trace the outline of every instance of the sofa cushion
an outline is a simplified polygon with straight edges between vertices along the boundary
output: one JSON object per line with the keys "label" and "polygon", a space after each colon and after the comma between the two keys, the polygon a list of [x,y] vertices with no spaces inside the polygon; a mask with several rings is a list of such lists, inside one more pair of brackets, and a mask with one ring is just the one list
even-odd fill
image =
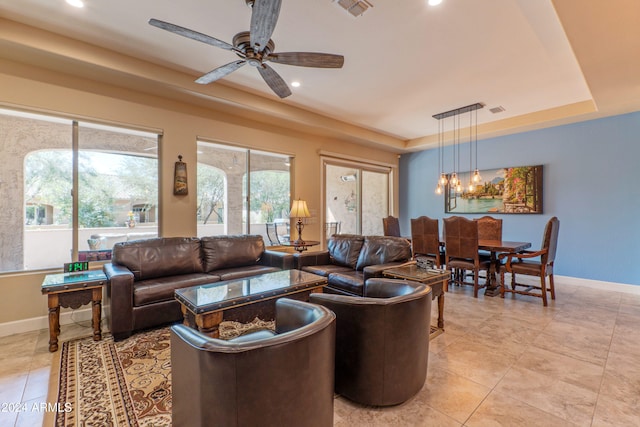
{"label": "sofa cushion", "polygon": [[327,244],[332,263],[348,267],[355,269],[361,249],[364,243],[364,237],[358,235],[342,234],[331,236]]}
{"label": "sofa cushion", "polygon": [[361,271],[350,270],[350,272],[336,273],[331,273],[328,277],[328,286],[330,287],[346,293],[360,296],[364,296],[364,277]]}
{"label": "sofa cushion", "polygon": [[209,236],[201,238],[204,266],[204,271],[210,273],[222,268],[228,268],[248,266],[257,264],[262,256],[265,249],[264,242],[261,235],[239,235],[235,236]]}
{"label": "sofa cushion", "polygon": [[220,280],[233,280],[253,276],[279,271],[281,270],[279,268],[261,265],[253,265],[244,267],[228,268],[222,269],[211,272],[210,274],[220,278]]}
{"label": "sofa cushion", "polygon": [[332,264],[322,265],[305,266],[300,270],[322,276],[327,277],[332,273],[341,272],[349,272],[354,270],[350,267]]}
{"label": "sofa cushion", "polygon": [[403,237],[380,236],[366,236],[357,261],[356,269],[361,270],[366,266],[396,262],[408,261],[411,257],[411,249],[409,241]]}
{"label": "sofa cushion", "polygon": [[125,266],[133,273],[136,281],[166,276],[173,276],[182,274],[203,273],[203,267],[200,255],[200,241],[196,238],[188,238],[176,237],[174,238],[157,238],[127,242],[116,243],[113,248],[112,257],[112,262]]}
{"label": "sofa cushion", "polygon": [[219,277],[201,273],[199,274],[190,274],[175,276],[170,276],[145,280],[134,283],[133,296],[133,305],[137,307],[162,301],[169,301],[174,299],[174,290],[182,288],[201,285],[218,282]]}

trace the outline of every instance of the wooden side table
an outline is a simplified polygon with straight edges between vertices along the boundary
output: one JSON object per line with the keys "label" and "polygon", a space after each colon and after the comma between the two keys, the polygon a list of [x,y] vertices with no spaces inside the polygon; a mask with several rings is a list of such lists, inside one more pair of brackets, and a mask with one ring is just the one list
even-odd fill
{"label": "wooden side table", "polygon": [[100,270],[72,273],[65,273],[46,275],[41,287],[42,294],[48,295],[49,331],[50,335],[49,346],[49,352],[55,352],[58,348],[58,336],[60,332],[59,316],[61,307],[76,309],[85,304],[92,303],[92,317],[93,337],[94,341],[101,340],[101,312],[102,290],[107,281],[106,275]]}
{"label": "wooden side table", "polygon": [[431,286],[432,290],[432,299],[438,299],[438,318],[437,325],[439,329],[444,330],[444,321],[443,317],[444,307],[444,294],[446,291],[450,277],[450,273],[445,270],[421,269],[415,264],[410,264],[399,267],[383,270],[383,276],[387,277],[407,280],[419,282]]}

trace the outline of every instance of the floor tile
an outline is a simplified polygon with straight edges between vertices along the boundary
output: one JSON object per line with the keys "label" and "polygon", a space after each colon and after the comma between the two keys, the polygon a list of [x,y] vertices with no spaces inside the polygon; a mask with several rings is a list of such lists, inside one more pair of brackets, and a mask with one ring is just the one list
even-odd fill
{"label": "floor tile", "polygon": [[632,404],[628,404],[624,402],[604,396],[599,397],[595,412],[592,427],[608,427],[631,426],[640,426],[640,418],[639,403]]}
{"label": "floor tile", "polygon": [[473,427],[575,427],[575,424],[539,409],[526,403],[497,392],[492,392],[482,403],[478,408],[464,426]]}
{"label": "floor tile", "polygon": [[591,391],[574,385],[554,377],[541,374],[522,367],[514,367],[505,376],[495,390],[563,419],[581,426],[589,426],[593,416],[598,394]]}

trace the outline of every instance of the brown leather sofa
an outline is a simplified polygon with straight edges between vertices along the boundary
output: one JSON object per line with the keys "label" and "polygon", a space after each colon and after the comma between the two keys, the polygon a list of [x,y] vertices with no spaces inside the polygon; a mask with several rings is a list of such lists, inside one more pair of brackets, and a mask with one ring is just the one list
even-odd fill
{"label": "brown leather sofa", "polygon": [[298,269],[327,277],[328,281],[328,286],[324,288],[325,292],[349,295],[364,296],[364,282],[371,278],[380,277],[385,269],[398,266],[410,261],[412,255],[409,241],[405,238],[386,236],[366,236],[346,234],[332,235],[327,242],[327,251],[307,252],[294,255]]}
{"label": "brown leather sofa", "polygon": [[116,341],[129,336],[135,331],[182,320],[180,305],[174,298],[175,289],[246,277],[294,267],[292,254],[265,250],[263,238],[259,235],[241,235],[236,236],[214,236],[199,238],[158,238],[114,244],[112,262],[104,265],[103,269],[109,280],[107,288],[107,318],[110,330]]}
{"label": "brown leather sofa", "polygon": [[427,371],[429,348],[429,327],[432,300],[430,287],[420,283],[393,279],[373,279],[367,280],[364,290],[364,297],[329,294],[311,294],[310,302],[327,307],[336,314],[336,341],[335,392],[357,403],[378,406],[386,406],[400,404],[419,392],[425,383]]}
{"label": "brown leather sofa", "polygon": [[324,307],[285,298],[276,301],[276,332],[258,331],[227,341],[207,337],[196,330],[180,324],[172,326],[171,341],[172,388],[172,421],[174,426],[202,427],[207,426],[294,426],[333,427],[335,330],[335,315]]}

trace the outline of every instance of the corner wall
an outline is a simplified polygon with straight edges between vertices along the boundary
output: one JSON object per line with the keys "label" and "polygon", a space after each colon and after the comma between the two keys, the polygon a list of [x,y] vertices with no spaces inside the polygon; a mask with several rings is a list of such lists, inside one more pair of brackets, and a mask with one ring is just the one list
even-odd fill
{"label": "corner wall", "polygon": [[[539,248],[545,223],[551,216],[557,216],[561,223],[555,269],[555,274],[601,281],[640,285],[640,155],[640,112],[484,140],[478,142],[478,166],[482,169],[544,164],[543,215],[515,215],[499,214],[495,216],[503,219],[503,239],[517,241],[531,241],[533,250]],[[410,219],[422,215],[440,219],[445,217],[443,196],[434,194],[438,170],[438,154],[436,149],[402,155],[400,162],[400,216],[402,233],[410,233]],[[462,144],[460,165],[468,165],[468,144]],[[452,160],[451,146],[445,149],[445,172],[449,171]],[[470,218],[478,217],[483,215],[463,215]]]}

